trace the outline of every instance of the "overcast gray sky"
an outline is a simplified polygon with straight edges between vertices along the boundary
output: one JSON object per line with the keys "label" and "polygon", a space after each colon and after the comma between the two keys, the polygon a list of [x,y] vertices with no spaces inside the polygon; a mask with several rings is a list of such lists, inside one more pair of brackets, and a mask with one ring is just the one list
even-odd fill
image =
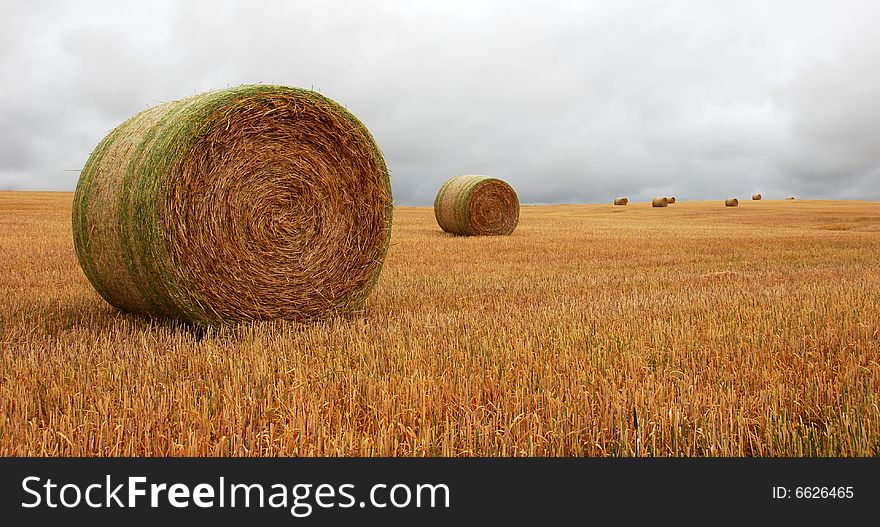
{"label": "overcast gray sky", "polygon": [[274,83],[313,88],[347,106],[371,129],[388,161],[397,204],[430,204],[442,180],[460,173],[487,173],[511,182],[525,203],[604,202],[619,194],[642,200],[663,193],[691,199],[750,195],[880,199],[880,2],[810,1],[428,2],[171,2],[53,2],[3,2],[0,25],[0,188],[72,190],[89,152],[110,129],[141,109],[203,91],[246,83]]}

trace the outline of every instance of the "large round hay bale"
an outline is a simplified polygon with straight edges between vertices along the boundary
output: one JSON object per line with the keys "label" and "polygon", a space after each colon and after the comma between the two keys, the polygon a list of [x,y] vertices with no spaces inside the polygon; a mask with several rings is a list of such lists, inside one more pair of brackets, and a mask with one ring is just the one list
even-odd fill
{"label": "large round hay bale", "polygon": [[734,207],[738,206],[738,199],[736,198],[729,198],[725,200],[725,206],[730,207]]}
{"label": "large round hay bale", "polygon": [[627,205],[628,203],[628,198],[624,197],[619,197],[614,200],[613,204],[616,205]]}
{"label": "large round hay bale", "polygon": [[143,315],[173,318],[202,325],[231,321],[277,319],[308,320],[360,308],[378,278],[389,243],[392,214],[392,196],[387,168],[376,143],[364,125],[343,107],[316,92],[283,86],[251,85],[205,93],[142,111],[109,133],[97,146],[82,171],[74,196],[73,231],[78,260],[87,278],[103,298],[120,310]]}
{"label": "large round hay bale", "polygon": [[655,207],[667,207],[668,205],[668,198],[664,197],[657,197],[652,200],[652,206]]}
{"label": "large round hay bale", "polygon": [[752,195],[752,200],[760,200],[762,199],[762,195],[760,193],[756,193]]}
{"label": "large round hay bale", "polygon": [[441,187],[435,199],[434,206],[435,216],[439,225],[444,231],[459,235],[510,235],[517,226],[519,218],[519,201],[514,189],[508,184],[500,179],[478,175],[460,175],[447,180]]}
{"label": "large round hay bale", "polygon": [[667,197],[667,200],[668,204],[672,204],[676,203],[676,198],[673,196],[669,197]]}

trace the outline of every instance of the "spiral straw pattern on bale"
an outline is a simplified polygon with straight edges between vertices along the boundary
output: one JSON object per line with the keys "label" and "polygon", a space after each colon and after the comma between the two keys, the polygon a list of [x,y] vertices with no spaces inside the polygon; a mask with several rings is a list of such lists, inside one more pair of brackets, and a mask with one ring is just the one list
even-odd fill
{"label": "spiral straw pattern on bale", "polygon": [[614,200],[613,204],[616,205],[627,205],[628,203],[628,198],[624,197],[619,197]]}
{"label": "spiral straw pattern on bale", "polygon": [[460,235],[510,235],[517,226],[519,219],[519,200],[513,188],[505,182],[496,178],[477,175],[464,175],[451,178],[442,185],[435,199],[434,206],[435,216],[441,228],[447,232]]}
{"label": "spiral straw pattern on bale", "polygon": [[388,248],[391,229],[392,197],[388,173],[383,157],[366,127],[344,108],[316,92],[280,86],[256,85],[214,91],[157,106],[137,114],[109,133],[94,150],[81,174],[74,197],[73,230],[77,255],[84,273],[101,296],[120,310],[144,315],[173,318],[204,325],[230,321],[278,319],[307,320],[360,308],[378,277]]}
{"label": "spiral straw pattern on bale", "polygon": [[738,206],[738,199],[736,198],[729,198],[725,200],[725,206],[730,207],[734,207]]}
{"label": "spiral straw pattern on bale", "polygon": [[668,205],[668,199],[665,197],[657,197],[652,200],[652,206],[655,207],[667,207]]}

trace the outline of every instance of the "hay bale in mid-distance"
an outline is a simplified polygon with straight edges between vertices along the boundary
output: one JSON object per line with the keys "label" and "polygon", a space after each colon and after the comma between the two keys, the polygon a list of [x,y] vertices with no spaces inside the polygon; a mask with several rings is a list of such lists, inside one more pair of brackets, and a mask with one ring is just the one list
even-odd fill
{"label": "hay bale in mid-distance", "polygon": [[667,197],[667,200],[668,204],[675,204],[676,202],[676,198],[673,196],[669,197]]}
{"label": "hay bale in mid-distance", "polygon": [[760,200],[762,199],[762,195],[760,193],[757,193],[753,194],[751,199],[754,200]]}
{"label": "hay bale in mid-distance", "polygon": [[725,206],[730,207],[734,207],[738,206],[738,199],[736,198],[729,198],[725,200]]}
{"label": "hay bale in mid-distance", "polygon": [[791,196],[792,197],[787,197],[786,200],[795,200],[795,197]]}
{"label": "hay bale in mid-distance", "polygon": [[668,199],[665,197],[657,197],[652,200],[652,206],[655,207],[667,207],[668,205]]}
{"label": "hay bale in mid-distance", "polygon": [[172,318],[200,325],[267,319],[309,320],[360,308],[378,278],[389,245],[392,215],[392,197],[388,171],[379,149],[365,126],[343,107],[316,92],[283,86],[253,85],[208,92],[158,106],[137,114],[109,133],[95,148],[80,175],[73,206],[73,232],[77,258],[87,278],[103,298],[120,310],[143,315]]}
{"label": "hay bale in mid-distance", "polygon": [[518,224],[520,209],[519,201],[515,191],[509,184],[497,178],[479,175],[461,175],[450,178],[440,188],[434,202],[435,217],[440,227],[446,232],[459,235],[510,235]]}
{"label": "hay bale in mid-distance", "polygon": [[616,205],[627,205],[628,203],[628,198],[624,197],[619,197],[614,200],[613,204]]}

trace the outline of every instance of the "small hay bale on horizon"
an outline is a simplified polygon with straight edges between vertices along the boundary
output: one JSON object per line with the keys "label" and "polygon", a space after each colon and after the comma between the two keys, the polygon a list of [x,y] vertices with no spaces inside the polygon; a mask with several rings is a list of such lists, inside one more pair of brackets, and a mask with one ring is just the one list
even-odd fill
{"label": "small hay bale on horizon", "polygon": [[615,205],[619,205],[623,206],[628,204],[628,198],[624,197],[619,197],[615,199],[614,198],[613,204]]}
{"label": "small hay bale on horizon", "polygon": [[669,197],[667,197],[667,200],[668,204],[675,204],[676,202],[676,198],[673,196]]}
{"label": "small hay bale on horizon", "polygon": [[791,197],[787,197],[786,200],[793,200],[791,201],[795,200],[795,197],[794,196],[789,196]]}
{"label": "small hay bale on horizon", "polygon": [[107,302],[124,312],[173,319],[201,326],[243,321],[281,319],[307,321],[361,309],[381,270],[390,242],[393,203],[388,170],[380,150],[366,127],[341,105],[313,91],[276,85],[247,85],[199,94],[141,111],[113,130],[97,145],[83,169],[75,191],[72,216],[74,244],[79,264],[90,283]]}
{"label": "small hay bale on horizon", "polygon": [[667,207],[668,205],[668,199],[665,197],[657,197],[652,200],[652,207]]}
{"label": "small hay bale on horizon", "polygon": [[730,207],[734,207],[738,206],[738,199],[736,198],[729,198],[724,201],[725,206]]}
{"label": "small hay bale on horizon", "polygon": [[517,194],[509,184],[498,178],[480,175],[459,175],[451,178],[442,185],[437,194],[434,204],[435,217],[442,230],[451,234],[469,236],[503,236],[510,235],[519,223],[520,206]]}
{"label": "small hay bale on horizon", "polygon": [[762,195],[760,193],[756,193],[754,194],[753,194],[751,199],[756,201],[762,199]]}

